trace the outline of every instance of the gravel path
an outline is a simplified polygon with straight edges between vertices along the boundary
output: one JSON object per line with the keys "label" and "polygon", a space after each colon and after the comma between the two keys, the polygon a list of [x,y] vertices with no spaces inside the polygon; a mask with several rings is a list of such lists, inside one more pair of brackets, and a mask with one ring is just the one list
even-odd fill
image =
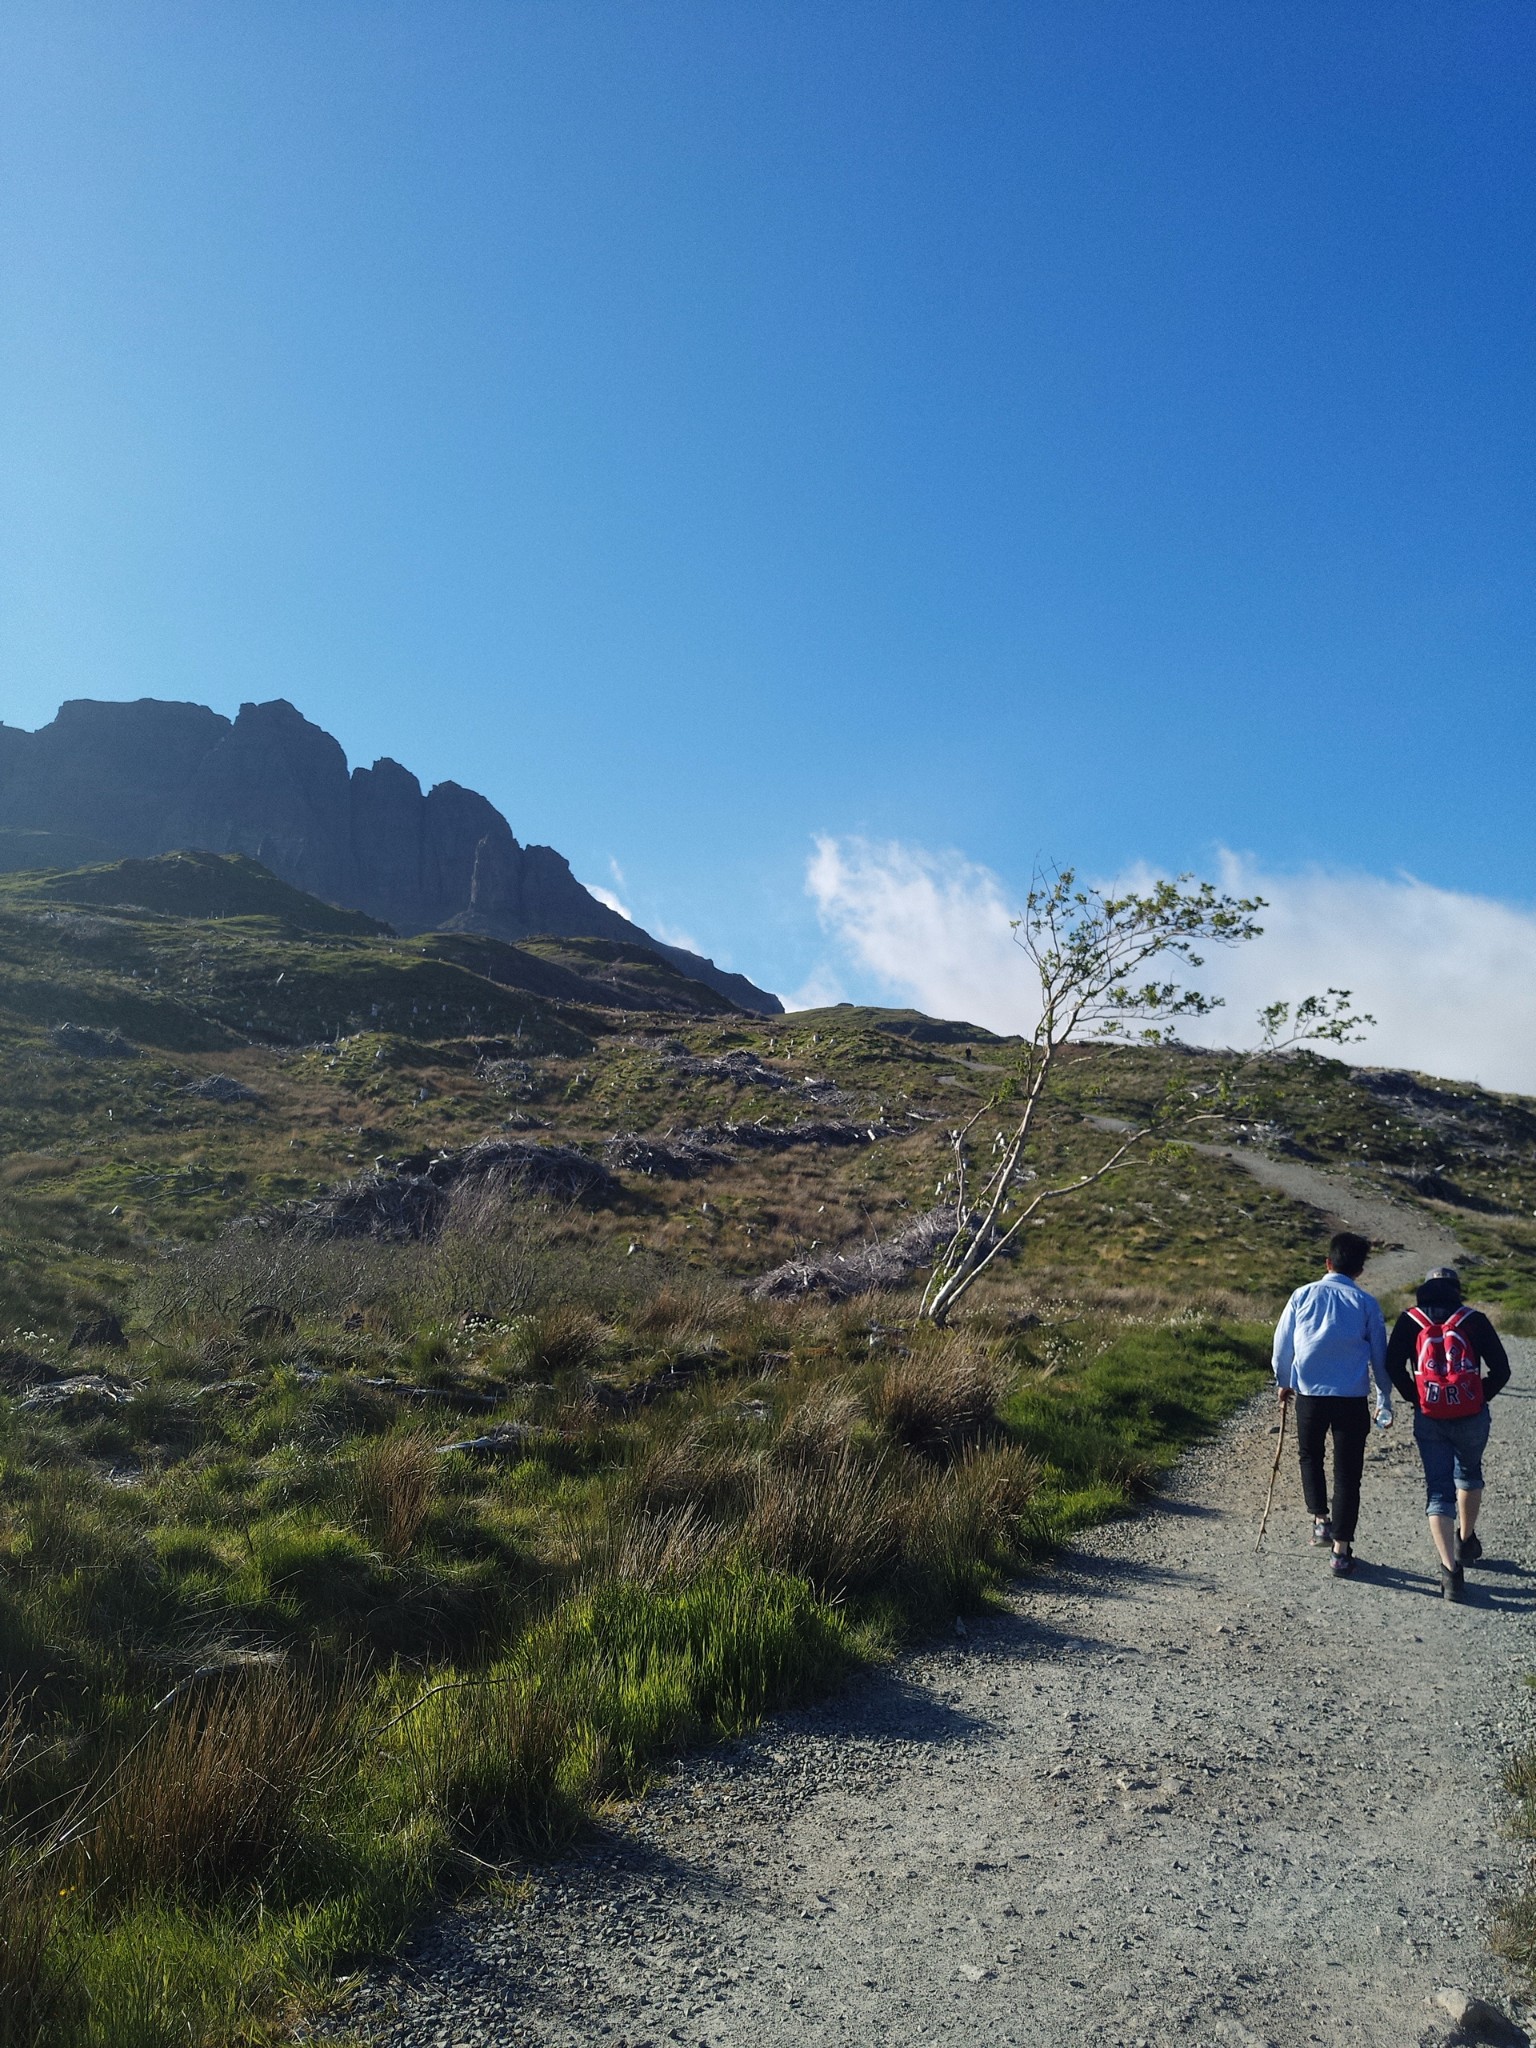
{"label": "gravel path", "polygon": [[1252,1547],[1275,1437],[1268,1397],[1184,1463],[1154,1510],[1091,1535],[967,1634],[688,1764],[569,1860],[539,1873],[520,1904],[483,1900],[442,1920],[389,1978],[369,1986],[356,2017],[389,2048],[563,2047],[604,2042],[612,2048],[819,2048],[819,2044],[1062,2044],[1405,2048],[1423,2034],[1427,1992],[1454,1983],[1520,2009],[1485,1941],[1495,1905],[1517,1880],[1520,1857],[1502,1835],[1502,1761],[1533,1721],[1521,1676],[1536,1659],[1536,1345],[1514,1344],[1515,1382],[1495,1405],[1483,1563],[1462,1608],[1438,1600],[1410,1430],[1372,1437],[1355,1579],[1335,1582],[1312,1550],[1290,1450],[1264,1550]]}
{"label": "gravel path", "polygon": [[1282,1155],[1268,1155],[1246,1147],[1201,1145],[1194,1148],[1235,1162],[1260,1182],[1320,1210],[1332,1220],[1367,1235],[1377,1247],[1364,1276],[1365,1282],[1378,1296],[1415,1285],[1434,1266],[1459,1264],[1465,1255],[1450,1227],[1436,1217],[1393,1200],[1376,1188],[1362,1186],[1347,1174],[1325,1170]]}

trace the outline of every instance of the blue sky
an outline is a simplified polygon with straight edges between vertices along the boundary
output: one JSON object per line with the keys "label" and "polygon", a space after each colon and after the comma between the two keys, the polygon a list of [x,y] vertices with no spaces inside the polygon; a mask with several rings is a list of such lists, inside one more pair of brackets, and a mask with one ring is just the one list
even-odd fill
{"label": "blue sky", "polygon": [[1110,874],[1136,863],[1208,867],[1230,846],[1270,876],[1359,870],[1529,905],[1533,889],[1533,221],[1536,16],[1525,0],[902,4],[398,0],[96,5],[10,0],[0,48],[0,718],[35,726],[66,696],[290,697],[348,748],[475,785],[636,911],[779,988],[896,986],[804,888],[814,835],[961,854],[1015,887],[1040,853]]}

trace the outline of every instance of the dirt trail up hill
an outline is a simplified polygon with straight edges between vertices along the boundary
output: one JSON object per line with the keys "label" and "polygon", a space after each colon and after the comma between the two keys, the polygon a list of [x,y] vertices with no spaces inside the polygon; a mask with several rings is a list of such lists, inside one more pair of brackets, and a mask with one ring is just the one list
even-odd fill
{"label": "dirt trail up hill", "polygon": [[1465,1256],[1452,1231],[1438,1220],[1374,1190],[1363,1188],[1346,1174],[1326,1171],[1298,1160],[1268,1155],[1237,1146],[1196,1146],[1196,1150],[1222,1156],[1241,1166],[1261,1183],[1319,1209],[1344,1226],[1358,1230],[1378,1246],[1364,1276],[1365,1284],[1380,1296],[1415,1285],[1434,1266],[1458,1264]]}
{"label": "dirt trail up hill", "polygon": [[[695,1761],[571,1860],[544,1871],[521,1906],[485,1901],[441,1921],[357,2014],[390,2048],[479,2048],[484,2044],[809,2048],[854,2043],[1202,2048],[1410,2048],[1432,2023],[1425,1995],[1452,1983],[1521,2011],[1485,1940],[1494,1908],[1518,1878],[1519,1853],[1503,1836],[1502,1763],[1531,1722],[1521,1675],[1536,1659],[1536,1345],[1515,1344],[1515,1383],[1495,1404],[1485,1528],[1489,1553],[1459,1608],[1437,1598],[1410,1428],[1372,1438],[1356,1578],[1337,1582],[1310,1548],[1291,1452],[1263,1551],[1253,1542],[1274,1442],[1273,1404],[1263,1397],[1183,1466],[1152,1511],[1093,1533],[966,1635]],[[1390,1230],[1419,1270],[1439,1258],[1408,1211],[1394,1211]],[[1325,1205],[1385,1235],[1336,1179]]]}

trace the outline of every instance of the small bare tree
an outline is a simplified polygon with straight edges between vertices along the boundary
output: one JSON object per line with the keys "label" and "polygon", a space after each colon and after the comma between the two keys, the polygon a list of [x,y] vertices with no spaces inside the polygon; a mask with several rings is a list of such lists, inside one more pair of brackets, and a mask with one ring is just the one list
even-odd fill
{"label": "small bare tree", "polygon": [[[1254,1061],[1312,1042],[1348,1043],[1373,1019],[1353,1013],[1348,990],[1270,1005],[1260,1014],[1260,1045],[1235,1059],[1192,1100],[1188,1090],[1173,1095],[1141,1125],[1116,1130],[1100,1163],[1057,1184],[1038,1187],[1029,1155],[1061,1051],[1071,1041],[1166,1043],[1178,1021],[1209,1015],[1222,1001],[1182,982],[1177,970],[1203,966],[1202,946],[1234,947],[1259,936],[1264,899],[1228,896],[1187,874],[1118,897],[1078,882],[1072,870],[1037,875],[1013,934],[1039,980],[1040,1018],[1006,1081],[950,1137],[955,1162],[949,1181],[955,1204],[955,1230],[935,1261],[920,1311],[938,1324],[1043,1207],[1101,1181],[1154,1136],[1170,1138],[1200,1119],[1230,1113],[1241,1072]],[[994,1132],[982,1167],[972,1170],[976,1130],[991,1118]]]}

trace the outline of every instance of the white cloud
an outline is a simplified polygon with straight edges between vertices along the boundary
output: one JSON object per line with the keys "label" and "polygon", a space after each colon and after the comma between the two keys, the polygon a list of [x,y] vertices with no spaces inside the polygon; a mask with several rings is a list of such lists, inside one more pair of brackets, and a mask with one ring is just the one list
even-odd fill
{"label": "white cloud", "polygon": [[1209,984],[1227,998],[1229,1015],[1247,1025],[1261,1003],[1279,996],[1290,999],[1331,986],[1351,989],[1358,1005],[1378,1021],[1350,1058],[1481,1082],[1490,1087],[1536,1093],[1536,912],[1487,897],[1438,888],[1405,874],[1393,878],[1316,870],[1296,876],[1268,876],[1249,860],[1226,854],[1219,879],[1228,889],[1265,896],[1264,935],[1250,946],[1210,961]]}
{"label": "white cloud", "polygon": [[[1011,938],[1009,906],[999,877],[954,853],[937,855],[903,844],[821,837],[808,866],[807,886],[823,921],[855,965],[887,993],[934,1015],[959,1018],[1005,1032],[1024,1028],[1030,1019],[1027,965]],[[836,969],[822,966],[809,984],[819,1002],[833,1000],[828,991],[840,984]]]}
{"label": "white cloud", "polygon": [[[706,949],[699,941],[684,931],[658,921],[646,927],[653,937],[665,944],[703,955]],[[614,891],[602,885],[582,883],[588,894],[631,923],[640,923],[635,913]],[[610,858],[609,866],[614,877],[621,887],[625,886],[624,875],[617,861]]]}
{"label": "white cloud", "polygon": [[[707,949],[698,939],[681,929],[660,921],[655,921],[646,928],[665,944],[707,957]],[[728,966],[728,957],[722,954],[714,956],[718,965]]]}
{"label": "white cloud", "polygon": [[[1236,951],[1211,950],[1197,983],[1226,1000],[1226,1008],[1190,1035],[1212,1043],[1251,1042],[1260,1004],[1342,986],[1379,1022],[1349,1056],[1536,1094],[1536,913],[1489,898],[1441,889],[1405,875],[1394,878],[1317,870],[1299,875],[1268,874],[1249,858],[1226,854],[1217,878],[1227,890],[1266,898],[1262,938]],[[919,848],[828,838],[818,840],[806,881],[825,927],[839,945],[850,975],[874,984],[887,998],[1008,1032],[1032,1020],[1030,972],[1009,934],[1010,897],[999,876],[955,854],[935,855]],[[821,969],[817,985],[830,985],[837,968]]]}
{"label": "white cloud", "polygon": [[635,921],[630,910],[613,891],[603,886],[590,883],[586,883],[582,885],[590,895],[623,918],[631,922]]}
{"label": "white cloud", "polygon": [[786,1011],[793,1012],[828,1007],[850,999],[845,984],[828,963],[820,963],[801,986],[792,993],[780,994]]}

